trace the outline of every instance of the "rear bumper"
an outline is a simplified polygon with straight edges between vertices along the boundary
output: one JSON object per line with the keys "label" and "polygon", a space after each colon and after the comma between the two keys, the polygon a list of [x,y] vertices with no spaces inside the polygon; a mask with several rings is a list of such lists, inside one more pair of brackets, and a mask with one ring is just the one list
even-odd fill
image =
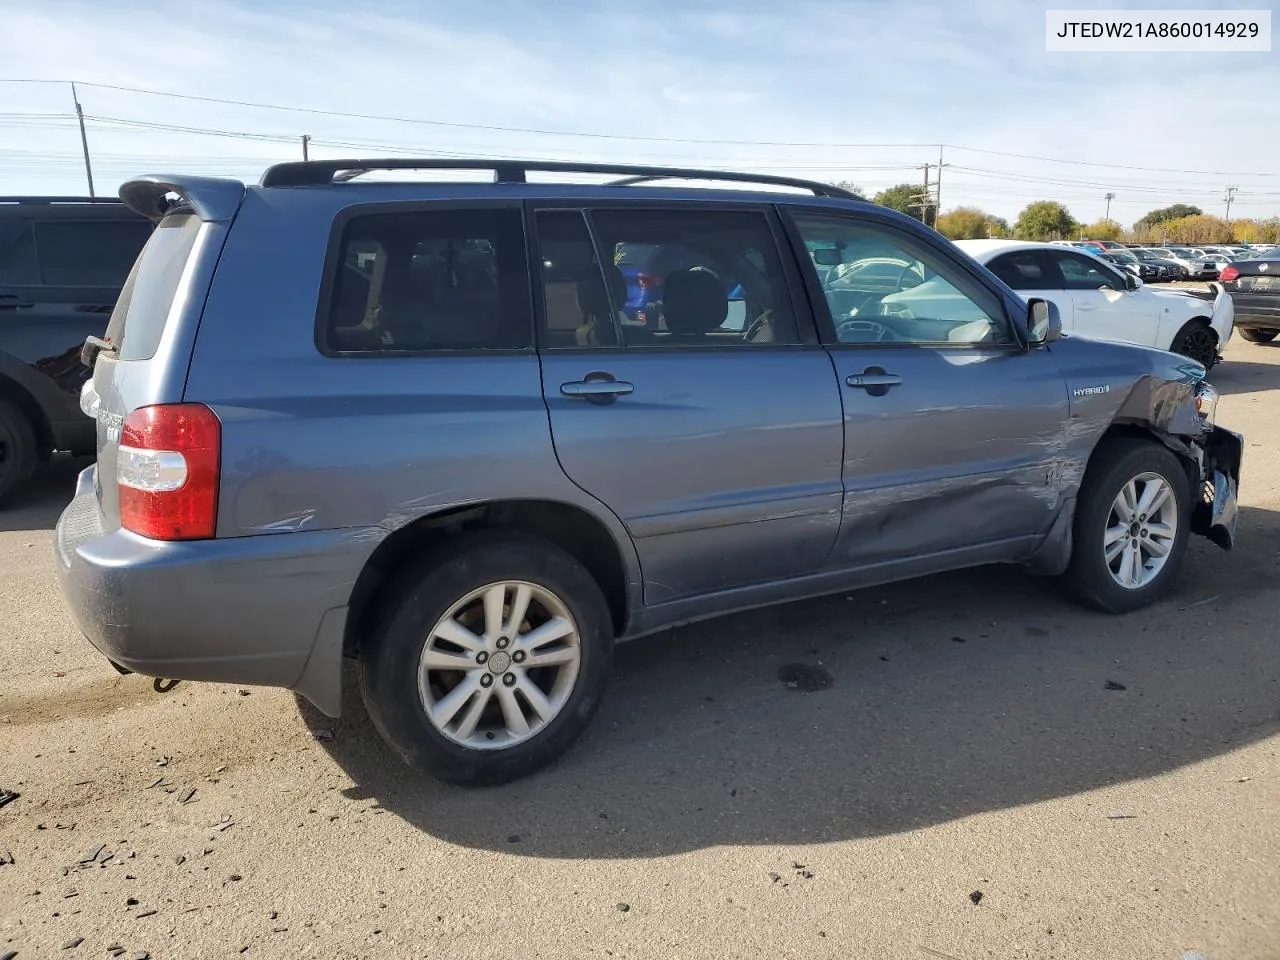
{"label": "rear bumper", "polygon": [[187,542],[156,542],[122,530],[104,531],[90,467],[79,478],[76,495],[56,525],[55,553],[62,590],[76,620],[89,642],[112,662],[137,673],[166,678],[277,686],[293,689],[335,717],[340,707],[340,678],[346,606],[358,574],[375,543],[365,532],[347,530],[306,532]]}
{"label": "rear bumper", "polygon": [[1234,321],[1236,326],[1259,329],[1280,329],[1280,289],[1275,294],[1235,293],[1231,294],[1235,309]]}

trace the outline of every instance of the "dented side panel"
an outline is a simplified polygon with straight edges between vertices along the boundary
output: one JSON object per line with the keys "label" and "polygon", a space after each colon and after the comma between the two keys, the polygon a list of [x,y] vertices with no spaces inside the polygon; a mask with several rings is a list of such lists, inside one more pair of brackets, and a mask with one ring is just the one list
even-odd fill
{"label": "dented side panel", "polygon": [[[831,565],[839,567],[857,566],[1006,542],[1008,559],[1023,559],[1051,524],[1072,481],[1063,453],[1070,443],[1069,402],[1058,358],[1049,351],[949,350],[855,347],[832,350],[843,392],[845,433],[844,514]],[[902,383],[879,396],[846,384],[846,379],[874,367],[901,377]]]}

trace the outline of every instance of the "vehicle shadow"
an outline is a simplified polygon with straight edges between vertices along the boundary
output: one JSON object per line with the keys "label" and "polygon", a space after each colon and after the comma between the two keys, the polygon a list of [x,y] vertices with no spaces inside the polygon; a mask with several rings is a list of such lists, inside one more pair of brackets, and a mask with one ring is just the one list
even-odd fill
{"label": "vehicle shadow", "polygon": [[[1229,359],[1214,367],[1206,379],[1223,395],[1230,394],[1252,393],[1280,388],[1280,352],[1270,354],[1277,362],[1272,363],[1244,361]],[[1270,350],[1272,345],[1251,345],[1251,348]]]}
{"label": "vehicle shadow", "polygon": [[[372,798],[419,829],[464,847],[557,858],[647,858],[724,844],[815,843],[901,832],[1156,775],[1230,750],[1280,730],[1280,645],[1273,643],[1280,514],[1246,507],[1241,514],[1241,545],[1230,554],[1195,538],[1177,590],[1169,599],[1144,612],[1116,618],[1081,610],[1061,598],[1050,583],[1007,568],[986,568],[723,618],[619,647],[611,691],[587,735],[562,761],[526,780],[486,790],[444,786],[411,771],[376,736],[348,675],[344,719],[332,722],[299,700],[306,722],[334,732],[322,745],[354,780],[351,799]],[[804,694],[779,682],[779,668],[796,662],[830,671],[832,686]]]}
{"label": "vehicle shadow", "polygon": [[0,533],[33,530],[50,530],[54,528],[62,511],[73,497],[78,473],[93,463],[93,457],[75,457],[60,454],[54,456],[47,466],[40,468],[26,489],[18,492],[0,509]]}

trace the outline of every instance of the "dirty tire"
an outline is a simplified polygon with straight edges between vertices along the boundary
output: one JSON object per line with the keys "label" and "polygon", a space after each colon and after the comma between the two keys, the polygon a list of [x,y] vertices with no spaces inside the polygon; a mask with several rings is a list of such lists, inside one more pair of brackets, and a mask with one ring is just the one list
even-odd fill
{"label": "dirty tire", "polygon": [[[559,547],[535,537],[514,531],[490,530],[450,537],[397,577],[380,597],[387,611],[360,651],[360,689],[370,717],[381,735],[411,767],[449,783],[479,786],[505,783],[533,773],[564,754],[586,728],[601,702],[611,665],[614,639],[610,610],[596,581],[581,563]],[[477,589],[499,581],[524,581],[549,591],[561,601],[577,625],[581,657],[574,685],[558,714],[528,739],[502,749],[473,749],[447,738],[429,719],[418,688],[418,662],[433,627],[458,601]]]}
{"label": "dirty tire", "polygon": [[[1074,540],[1071,562],[1060,580],[1068,593],[1081,604],[1108,613],[1125,613],[1147,606],[1166,592],[1176,575],[1186,548],[1190,525],[1191,484],[1182,463],[1175,454],[1155,441],[1135,438],[1117,438],[1103,441],[1093,453],[1080,493],[1074,521]],[[1139,588],[1125,588],[1115,581],[1105,560],[1103,541],[1113,504],[1123,487],[1133,479],[1147,473],[1156,474],[1170,485],[1177,504],[1178,527],[1165,564],[1150,582]]]}
{"label": "dirty tire", "polygon": [[1237,327],[1236,332],[1245,340],[1252,343],[1269,343],[1275,340],[1280,334],[1280,330],[1272,329],[1262,329]]}
{"label": "dirty tire", "polygon": [[33,475],[39,460],[35,434],[32,424],[22,410],[8,401],[0,400],[0,507],[4,506],[7,499],[26,485]]}
{"label": "dirty tire", "polygon": [[1204,366],[1207,371],[1217,363],[1219,346],[1217,335],[1205,321],[1197,319],[1187,322],[1172,340],[1170,350],[1194,360]]}

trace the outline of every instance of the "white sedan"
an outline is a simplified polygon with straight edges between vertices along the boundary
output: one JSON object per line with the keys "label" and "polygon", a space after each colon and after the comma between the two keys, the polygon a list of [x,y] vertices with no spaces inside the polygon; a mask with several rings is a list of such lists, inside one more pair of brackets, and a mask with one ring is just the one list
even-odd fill
{"label": "white sedan", "polygon": [[1059,309],[1064,330],[1095,338],[1130,342],[1183,354],[1211,368],[1233,332],[1234,312],[1231,298],[1219,284],[1211,284],[1209,294],[1182,289],[1155,289],[1143,286],[1142,281],[1085,251],[1046,243],[1006,240],[960,240],[955,245],[988,268],[1024,298],[1042,298],[1056,303]]}

